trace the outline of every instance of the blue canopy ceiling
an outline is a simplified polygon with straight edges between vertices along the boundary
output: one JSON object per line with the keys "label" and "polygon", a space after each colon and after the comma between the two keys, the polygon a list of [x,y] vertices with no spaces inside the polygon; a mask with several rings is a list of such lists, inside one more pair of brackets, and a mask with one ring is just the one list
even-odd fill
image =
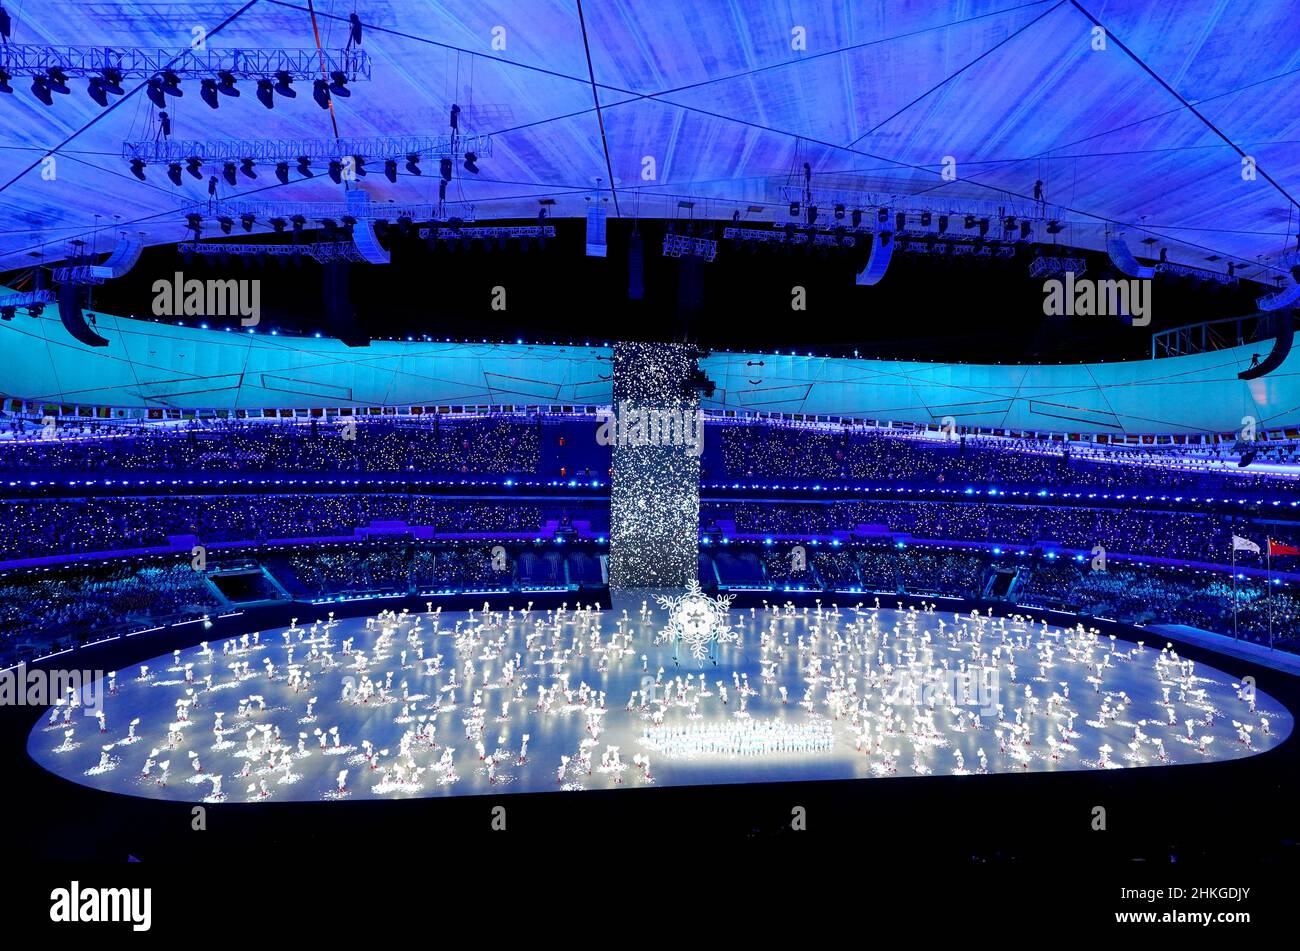
{"label": "blue canopy ceiling", "polygon": [[[341,136],[444,132],[451,103],[462,105],[462,127],[494,138],[478,176],[459,171],[448,197],[480,218],[535,216],[539,197],[555,198],[554,215],[582,215],[600,178],[610,214],[674,217],[692,200],[694,216],[786,221],[787,190],[810,164],[815,200],[945,211],[995,210],[1061,219],[1063,243],[1102,248],[1104,227],[1125,231],[1136,250],[1150,236],[1176,261],[1222,269],[1226,259],[1285,269],[1300,213],[1290,196],[1300,194],[1300,30],[1293,3],[1216,0],[988,0],[871,2],[759,0],[601,0],[575,1],[315,0],[316,25],[325,48],[342,48],[353,8],[362,16],[373,75],[333,109]],[[205,180],[172,185],[158,166],[138,182],[121,156],[122,142],[154,136],[154,109],[140,91],[103,110],[86,95],[82,79],[47,109],[15,77],[13,94],[0,96],[0,268],[64,258],[68,240],[102,229],[98,247],[106,250],[118,230],[141,232],[150,244],[183,239],[186,204],[207,199]],[[8,0],[16,43],[186,48],[197,25],[208,30],[208,48],[314,48],[308,0],[155,3],[88,0]],[[245,82],[242,96],[212,111],[192,88],[170,103],[176,138],[330,138],[332,117],[313,103],[309,86],[268,112]],[[320,201],[344,197],[324,175],[280,186],[264,167],[221,195]],[[429,156],[421,177],[402,173],[394,186],[373,170],[363,185],[375,200],[430,201],[437,192],[437,159]],[[58,159],[54,180],[42,178],[42,157]],[[1095,49],[1094,19],[1108,31],[1104,50]],[[1243,179],[1242,154],[1252,157],[1260,174]],[[1031,201],[1038,179],[1045,186],[1046,206]],[[955,179],[943,178],[945,157],[955,160]]]}

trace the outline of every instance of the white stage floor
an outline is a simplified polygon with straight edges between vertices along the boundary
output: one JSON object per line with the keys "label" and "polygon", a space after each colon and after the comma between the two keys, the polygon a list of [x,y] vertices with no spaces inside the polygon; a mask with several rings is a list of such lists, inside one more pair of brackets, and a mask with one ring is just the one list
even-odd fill
{"label": "white stage floor", "polygon": [[28,739],[32,758],[60,776],[101,790],[159,799],[232,802],[415,797],[672,785],[1119,768],[1241,758],[1276,746],[1293,730],[1293,716],[1268,695],[1243,693],[1232,675],[1177,658],[1156,635],[1146,646],[1010,619],[898,610],[894,600],[820,610],[731,611],[740,638],[701,663],[655,639],[666,613],[652,605],[643,617],[640,595],[620,598],[613,611],[522,614],[522,601],[492,605],[500,614],[451,613],[325,622],[325,613],[242,642],[216,642],[162,657],[118,674],[114,694],[103,696],[105,723],[65,705],[38,723]]}

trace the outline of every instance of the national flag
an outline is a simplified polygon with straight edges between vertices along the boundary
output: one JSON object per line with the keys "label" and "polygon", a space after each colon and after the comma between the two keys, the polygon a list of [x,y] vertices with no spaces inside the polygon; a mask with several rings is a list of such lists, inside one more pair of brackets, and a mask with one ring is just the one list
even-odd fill
{"label": "national flag", "polygon": [[1253,552],[1257,555],[1261,553],[1261,549],[1258,544],[1244,537],[1234,534],[1232,537],[1232,547],[1234,551],[1239,551],[1243,550]]}
{"label": "national flag", "polygon": [[1268,541],[1268,552],[1270,556],[1281,555],[1287,555],[1291,556],[1300,555],[1300,547],[1293,546],[1276,542],[1270,538]]}

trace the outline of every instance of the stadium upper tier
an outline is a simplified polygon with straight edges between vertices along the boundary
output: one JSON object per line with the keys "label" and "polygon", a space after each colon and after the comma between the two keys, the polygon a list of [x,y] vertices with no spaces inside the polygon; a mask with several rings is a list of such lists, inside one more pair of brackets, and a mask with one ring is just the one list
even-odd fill
{"label": "stadium upper tier", "polygon": [[[335,340],[214,331],[94,314],[95,330],[110,342],[105,348],[90,347],[73,340],[50,307],[39,317],[21,314],[0,324],[0,348],[8,357],[2,395],[32,402],[90,407],[171,410],[238,410],[459,405],[605,405],[612,402],[611,350],[607,347],[528,346],[523,344],[382,342],[352,349]],[[1236,378],[1265,344],[1161,359],[1093,364],[1040,366],[939,364],[764,354],[715,353],[700,360],[701,370],[718,385],[705,408],[743,412],[813,414],[930,425],[949,419],[958,425],[1079,433],[1231,433],[1241,429],[1247,416],[1260,428],[1300,425],[1300,378],[1294,353],[1271,375],[1245,383]]]}
{"label": "stadium upper tier", "polygon": [[[212,420],[154,424],[84,421],[56,425],[49,431],[37,423],[0,422],[0,479],[50,482],[80,491],[140,493],[148,484],[135,477],[184,475],[197,482],[272,474],[312,474],[360,479],[400,476],[412,479],[482,477],[495,484],[507,477],[604,482],[611,465],[611,447],[601,441],[601,424],[595,414],[546,417],[527,414],[342,420]],[[1300,496],[1300,471],[1294,446],[1274,445],[1249,469],[1238,468],[1228,447],[1111,448],[995,438],[947,438],[873,428],[708,420],[705,424],[701,460],[702,488],[711,491],[768,492],[784,487],[832,483],[842,488],[905,486],[955,490],[970,486],[1198,493],[1209,496]],[[87,475],[132,478],[132,483],[87,481]]]}

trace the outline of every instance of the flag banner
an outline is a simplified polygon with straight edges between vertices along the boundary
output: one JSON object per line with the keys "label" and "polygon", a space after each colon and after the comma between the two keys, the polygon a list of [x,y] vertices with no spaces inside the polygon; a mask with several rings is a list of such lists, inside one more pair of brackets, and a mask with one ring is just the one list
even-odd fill
{"label": "flag banner", "polygon": [[1300,555],[1300,547],[1298,547],[1277,542],[1269,538],[1268,543],[1269,555],[1273,556],[1282,555]]}
{"label": "flag banner", "polygon": [[1257,554],[1261,554],[1261,549],[1258,544],[1244,537],[1233,534],[1232,539],[1232,547],[1234,551],[1240,551],[1242,550],[1251,551]]}

